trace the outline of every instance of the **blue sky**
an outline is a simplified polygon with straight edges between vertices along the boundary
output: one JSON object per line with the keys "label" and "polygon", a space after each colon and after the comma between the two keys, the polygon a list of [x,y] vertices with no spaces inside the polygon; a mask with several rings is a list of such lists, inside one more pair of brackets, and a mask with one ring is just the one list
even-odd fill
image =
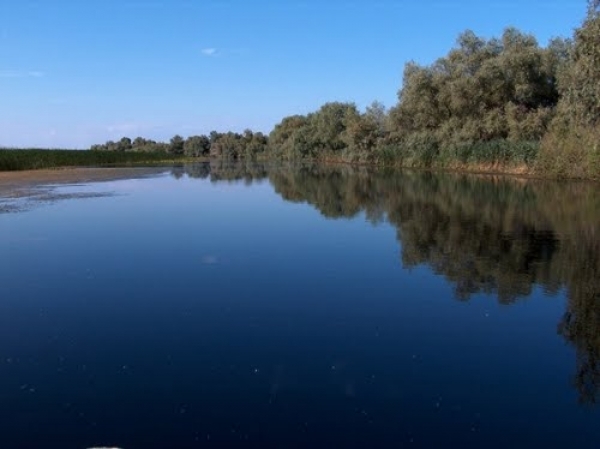
{"label": "blue sky", "polygon": [[0,146],[27,146],[80,148],[124,136],[166,139],[175,134],[187,135],[249,128],[266,132],[285,115],[310,112],[328,101],[354,101],[362,108],[376,99],[392,107],[401,84],[403,65],[411,59],[426,64],[445,54],[453,46],[458,33],[468,28],[485,37],[497,36],[508,24],[535,35],[543,45],[553,36],[570,36],[585,14],[586,0],[461,0],[371,0],[296,1],[190,0],[0,0]]}

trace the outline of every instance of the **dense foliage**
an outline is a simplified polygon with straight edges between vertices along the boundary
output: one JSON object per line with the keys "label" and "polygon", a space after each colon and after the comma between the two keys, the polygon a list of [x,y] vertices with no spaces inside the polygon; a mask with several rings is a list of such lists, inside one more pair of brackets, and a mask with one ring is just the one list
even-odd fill
{"label": "dense foliage", "polygon": [[348,160],[398,162],[406,166],[445,166],[454,163],[503,163],[530,164],[535,160],[538,145],[554,115],[559,98],[558,74],[568,62],[571,42],[558,39],[553,40],[547,48],[540,47],[534,37],[511,28],[506,30],[500,39],[485,40],[467,31],[458,38],[457,45],[447,56],[426,67],[410,62],[405,69],[403,86],[398,95],[399,103],[388,112],[377,102],[361,114],[353,103],[328,103],[315,113],[287,118],[277,125],[270,136],[271,153],[290,159],[316,156]]}
{"label": "dense foliage", "polygon": [[539,171],[558,176],[587,177],[600,178],[600,4],[600,0],[589,0],[588,13],[582,26],[575,31],[574,43],[570,56],[569,63],[560,74],[559,83],[560,98],[555,117],[549,133],[544,138],[538,165]]}

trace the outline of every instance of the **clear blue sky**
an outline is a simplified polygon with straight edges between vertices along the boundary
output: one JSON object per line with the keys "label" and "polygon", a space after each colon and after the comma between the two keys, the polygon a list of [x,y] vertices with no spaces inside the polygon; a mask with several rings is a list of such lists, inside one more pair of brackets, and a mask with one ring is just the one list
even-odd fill
{"label": "clear blue sky", "polygon": [[586,0],[347,0],[255,0],[39,0],[0,0],[0,146],[83,147],[124,136],[166,139],[177,133],[183,135],[249,128],[267,132],[284,116],[314,110],[327,101],[354,101],[361,108],[376,99],[392,107],[401,84],[403,65],[411,59],[426,64],[447,53],[459,33],[468,28],[485,37],[497,36],[508,24],[533,34],[545,45],[552,36],[570,36],[585,14]]}

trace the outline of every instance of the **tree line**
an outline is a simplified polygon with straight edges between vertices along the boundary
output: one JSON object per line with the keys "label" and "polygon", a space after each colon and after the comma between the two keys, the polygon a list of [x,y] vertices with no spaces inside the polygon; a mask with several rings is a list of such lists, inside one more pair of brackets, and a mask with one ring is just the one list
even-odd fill
{"label": "tree line", "polygon": [[154,153],[166,153],[176,156],[198,157],[207,156],[219,157],[227,159],[254,158],[267,151],[268,137],[262,133],[246,130],[242,133],[229,132],[223,133],[213,131],[208,135],[194,135],[184,139],[181,135],[174,135],[169,142],[159,142],[149,139],[138,137],[133,140],[125,136],[118,141],[109,141],[104,144],[93,145],[90,150],[99,151],[135,152]]}
{"label": "tree line", "polygon": [[468,30],[461,34],[448,54],[428,66],[410,62],[406,64],[397,104],[387,110],[381,103],[375,102],[362,111],[352,102],[329,102],[310,114],[285,117],[267,136],[248,130],[241,134],[232,132],[188,137],[174,136],[168,144],[137,138],[133,141],[125,136],[121,141],[92,146],[93,150],[165,152],[193,157],[211,156],[229,159],[254,158],[273,158],[290,160],[315,159],[399,165],[411,167],[476,168],[489,170],[530,172],[569,177],[599,177],[600,171],[600,0],[589,0],[586,18],[571,38],[555,38],[542,47],[533,35],[508,27],[500,37],[485,39]]}

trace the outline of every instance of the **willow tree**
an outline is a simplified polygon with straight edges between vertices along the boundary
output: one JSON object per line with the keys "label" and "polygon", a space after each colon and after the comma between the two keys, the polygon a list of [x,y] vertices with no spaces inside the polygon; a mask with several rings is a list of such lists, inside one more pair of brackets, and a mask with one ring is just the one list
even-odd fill
{"label": "willow tree", "polygon": [[458,37],[456,45],[448,55],[425,67],[412,62],[405,67],[403,85],[398,94],[399,102],[392,114],[395,131],[405,135],[412,133],[428,133],[435,136],[442,146],[463,142],[476,142],[504,139],[516,141],[541,139],[551,118],[553,108],[558,100],[558,92],[556,72],[560,59],[559,45],[541,47],[533,36],[508,27],[500,38],[484,39],[467,30]]}
{"label": "willow tree", "polygon": [[589,1],[587,17],[582,25],[575,33],[575,43],[572,55],[572,62],[562,81],[561,89],[562,99],[560,106],[563,120],[568,119],[572,124],[588,126],[596,126],[600,121],[600,12],[599,8],[600,0]]}
{"label": "willow tree", "polygon": [[587,15],[581,26],[575,32],[573,48],[570,54],[570,62],[561,75],[559,85],[560,99],[557,109],[557,115],[543,144],[538,164],[540,170],[559,176],[580,177],[600,177],[600,4],[600,0],[590,0],[588,4]]}

